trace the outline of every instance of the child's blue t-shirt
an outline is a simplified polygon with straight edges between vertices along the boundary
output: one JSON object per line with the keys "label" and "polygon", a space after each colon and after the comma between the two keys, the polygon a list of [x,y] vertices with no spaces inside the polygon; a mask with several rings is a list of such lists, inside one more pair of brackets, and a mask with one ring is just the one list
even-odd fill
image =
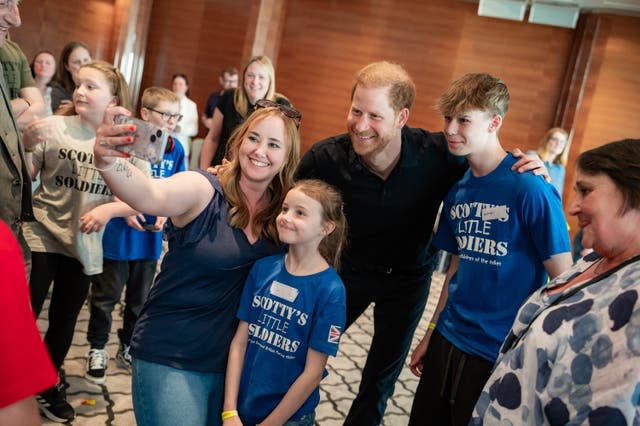
{"label": "child's blue t-shirt", "polygon": [[[115,217],[107,223],[103,236],[103,258],[120,261],[141,260],[158,260],[162,250],[162,232],[138,231],[128,225],[123,217]],[[173,151],[164,154],[163,161],[157,164],[151,164],[151,177],[156,178],[164,178],[185,170],[184,149],[176,140]],[[146,223],[155,223],[157,217],[144,214]]]}
{"label": "child's blue t-shirt", "polygon": [[[344,329],[346,314],[346,297],[344,285],[335,270],[330,267],[321,272],[306,276],[295,276],[287,273],[284,262],[285,255],[281,254],[259,260],[254,265],[245,284],[238,311],[238,318],[248,323],[249,335],[242,373],[238,398],[238,411],[244,424],[256,424],[262,421],[280,402],[290,387],[304,369],[309,348],[335,357],[338,349],[339,339]],[[319,401],[319,390],[317,387],[290,420],[295,420],[314,411]]]}
{"label": "child's blue t-shirt", "polygon": [[529,295],[548,281],[543,262],[553,255],[570,251],[569,237],[559,195],[555,188],[540,177],[529,173],[521,174],[510,169],[517,160],[509,153],[494,171],[485,176],[475,178],[470,170],[454,185],[445,198],[441,218],[434,241],[437,248],[459,255],[459,265],[448,286],[448,297],[437,324],[437,330],[454,345],[466,353],[494,362],[519,308]]}

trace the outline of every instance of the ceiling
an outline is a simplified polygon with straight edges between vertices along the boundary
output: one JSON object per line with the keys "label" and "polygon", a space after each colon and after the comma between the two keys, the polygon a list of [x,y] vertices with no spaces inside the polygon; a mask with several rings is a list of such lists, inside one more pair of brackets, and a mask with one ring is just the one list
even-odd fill
{"label": "ceiling", "polygon": [[626,14],[640,14],[640,0],[577,0],[573,1],[561,0],[557,0],[550,3],[573,5],[577,5],[583,11],[608,12]]}
{"label": "ceiling", "polygon": [[529,4],[535,2],[571,6],[578,6],[582,12],[589,12],[610,13],[626,15],[640,16],[640,0],[525,0]]}

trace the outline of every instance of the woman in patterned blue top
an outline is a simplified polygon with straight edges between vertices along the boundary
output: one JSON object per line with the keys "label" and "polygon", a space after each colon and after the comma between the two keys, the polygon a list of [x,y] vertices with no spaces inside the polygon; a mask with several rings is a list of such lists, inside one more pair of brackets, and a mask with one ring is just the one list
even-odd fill
{"label": "woman in patterned blue top", "polygon": [[97,134],[94,150],[96,164],[108,185],[116,195],[136,209],[152,215],[170,217],[164,230],[170,246],[135,327],[131,343],[133,405],[138,425],[219,425],[228,349],[238,323],[235,315],[244,283],[255,260],[284,251],[277,239],[275,220],[286,193],[292,185],[292,179],[299,157],[299,112],[267,105],[253,113],[238,129],[230,142],[230,163],[216,178],[203,172],[182,171],[166,179],[150,179],[118,159],[125,155],[113,147],[130,142],[131,125],[112,125],[114,114],[129,112],[123,109],[109,110]]}
{"label": "woman in patterned blue top", "polygon": [[582,258],[576,265],[530,297],[520,309],[511,331],[505,340],[495,367],[475,407],[472,424],[562,425],[566,424],[613,425],[637,425],[640,420],[640,249],[640,139],[614,142],[585,152],[579,156],[574,200],[569,212],[577,217],[583,233],[583,244],[594,248],[595,252]]}

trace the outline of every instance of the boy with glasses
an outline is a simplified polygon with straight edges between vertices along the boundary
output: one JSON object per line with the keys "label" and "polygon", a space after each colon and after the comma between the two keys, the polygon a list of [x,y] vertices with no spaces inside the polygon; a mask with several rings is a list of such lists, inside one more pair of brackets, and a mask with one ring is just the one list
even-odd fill
{"label": "boy with glasses", "polygon": [[[129,346],[135,323],[145,302],[156,271],[157,262],[162,252],[162,231],[166,218],[141,214],[124,218],[114,218],[107,224],[103,238],[103,273],[93,276],[90,300],[90,316],[87,336],[90,346],[87,360],[85,377],[90,381],[97,384],[104,384],[108,358],[105,346],[108,341],[114,307],[120,299],[123,288],[126,286],[123,328],[118,330],[119,344],[116,360],[120,366],[130,371],[131,359],[129,352]],[[179,97],[170,90],[158,87],[150,87],[143,92],[140,114],[142,119],[171,132],[181,118]],[[168,148],[161,163],[151,165],[151,175],[155,178],[163,178],[185,170],[185,157],[182,145],[175,138],[167,144]]]}

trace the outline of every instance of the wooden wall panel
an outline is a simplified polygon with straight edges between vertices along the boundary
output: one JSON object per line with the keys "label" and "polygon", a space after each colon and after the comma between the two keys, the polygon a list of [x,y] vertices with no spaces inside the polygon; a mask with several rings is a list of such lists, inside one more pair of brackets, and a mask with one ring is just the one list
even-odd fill
{"label": "wooden wall panel", "polygon": [[572,30],[481,17],[477,16],[477,4],[464,1],[435,0],[420,3],[409,0],[389,0],[344,2],[316,0],[298,0],[289,3],[277,70],[278,86],[303,112],[303,143],[306,148],[319,139],[344,131],[352,76],[360,68],[370,62],[385,59],[402,64],[416,81],[418,95],[409,121],[410,125],[436,130],[441,129],[441,118],[433,109],[434,102],[452,80],[467,72],[490,72],[503,78],[509,86],[512,97],[511,105],[501,136],[506,147],[534,148],[543,134],[552,123],[573,36]]}
{"label": "wooden wall panel", "polygon": [[[575,134],[567,174],[565,205],[567,211],[574,197],[572,189],[575,177],[575,159],[579,153],[612,141],[628,138],[640,138],[640,105],[637,100],[640,90],[640,18],[611,15],[602,15],[600,30],[596,40],[596,53],[589,71],[582,107],[577,116]],[[575,218],[568,219],[574,233],[577,228]]]}
{"label": "wooden wall panel", "polygon": [[113,29],[115,14],[115,0],[32,0],[21,2],[19,6],[23,23],[21,27],[11,30],[11,37],[20,45],[30,61],[33,55],[41,49],[51,50],[58,57],[61,50],[66,43],[73,40],[81,40],[89,46],[95,58],[112,61],[114,52],[113,39]]}
{"label": "wooden wall panel", "polygon": [[[154,0],[148,37],[145,70],[143,74],[141,87],[157,86],[170,87],[172,75],[177,72],[185,73],[190,81],[190,98],[196,102],[200,115],[210,93],[219,88],[218,78],[220,70],[226,66],[235,66],[240,70],[247,58],[242,57],[247,35],[247,28],[252,4],[251,0],[226,1],[222,0],[192,0],[185,2],[176,2],[172,0]],[[205,136],[204,128],[200,125],[200,135]]]}
{"label": "wooden wall panel", "polygon": [[581,148],[585,150],[602,145],[604,143],[630,137],[640,137],[640,103],[636,101],[640,93],[640,30],[639,19],[635,18],[609,15],[603,18],[607,23],[601,35],[606,41],[604,57],[597,76],[593,76],[594,91],[590,109],[584,112],[582,124],[584,128],[584,133]]}

